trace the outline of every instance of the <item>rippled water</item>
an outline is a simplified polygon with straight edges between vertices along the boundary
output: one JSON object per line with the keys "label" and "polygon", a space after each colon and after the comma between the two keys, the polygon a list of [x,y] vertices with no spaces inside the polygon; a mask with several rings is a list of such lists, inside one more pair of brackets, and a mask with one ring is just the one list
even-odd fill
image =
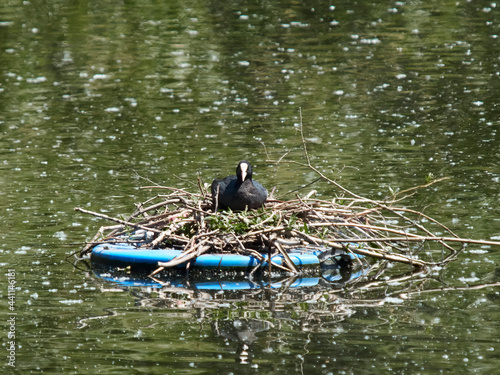
{"label": "rippled water", "polygon": [[[207,290],[184,284],[171,287],[128,285],[107,279],[80,264],[77,269],[65,258],[89,239],[104,222],[72,211],[76,205],[116,216],[131,213],[134,203],[145,200],[151,193],[138,188],[153,183],[189,188],[199,174],[205,181],[233,172],[238,159],[249,158],[255,166],[255,177],[280,197],[317,179],[313,172],[290,164],[265,162],[270,158],[304,161],[299,131],[300,111],[312,164],[353,191],[377,199],[425,182],[428,175],[451,178],[415,195],[406,203],[435,217],[463,237],[500,240],[499,41],[500,12],[495,2],[330,2],[120,2],[6,1],[0,5],[0,214],[2,226],[0,251],[2,311],[9,312],[9,283],[15,283],[15,325],[5,313],[1,326],[3,364],[11,373],[221,373],[495,373],[499,347],[499,248],[472,245],[447,269],[433,271],[430,276],[407,275],[408,269],[397,266],[380,280],[359,278],[345,287],[339,280],[297,287],[289,280],[275,287],[235,291]],[[9,332],[16,333],[15,368],[8,366]],[[320,181],[304,190],[316,189],[322,198],[339,193]]]}

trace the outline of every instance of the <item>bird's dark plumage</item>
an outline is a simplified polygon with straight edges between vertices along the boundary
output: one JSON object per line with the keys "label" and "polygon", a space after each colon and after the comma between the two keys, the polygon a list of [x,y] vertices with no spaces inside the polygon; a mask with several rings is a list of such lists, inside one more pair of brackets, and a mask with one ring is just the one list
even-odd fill
{"label": "bird's dark plumage", "polygon": [[267,190],[259,183],[252,180],[252,167],[248,161],[243,160],[238,165],[236,169],[236,175],[228,176],[222,179],[215,179],[212,183],[211,189],[213,200],[214,210],[218,208],[224,209],[229,208],[234,211],[238,211],[247,209],[256,209],[262,207],[267,198]]}

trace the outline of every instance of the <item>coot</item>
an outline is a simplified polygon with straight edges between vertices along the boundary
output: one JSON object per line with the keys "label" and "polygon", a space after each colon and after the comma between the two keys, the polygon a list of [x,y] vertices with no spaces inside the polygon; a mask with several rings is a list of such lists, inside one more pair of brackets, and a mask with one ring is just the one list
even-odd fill
{"label": "coot", "polygon": [[211,189],[213,199],[214,211],[218,208],[224,209],[229,208],[234,211],[239,211],[247,209],[256,209],[262,207],[267,198],[268,192],[261,184],[256,181],[252,181],[252,167],[247,160],[240,161],[236,169],[236,176],[232,175],[221,179],[216,179],[212,182]]}

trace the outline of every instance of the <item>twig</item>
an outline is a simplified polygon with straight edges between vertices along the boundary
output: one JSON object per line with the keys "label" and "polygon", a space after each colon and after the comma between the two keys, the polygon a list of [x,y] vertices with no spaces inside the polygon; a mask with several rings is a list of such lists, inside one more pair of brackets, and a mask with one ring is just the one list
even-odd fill
{"label": "twig", "polygon": [[190,193],[182,189],[170,187],[162,186],[144,186],[146,187],[141,187],[141,189],[165,189],[183,193],[187,195],[196,197],[201,198],[203,198],[203,195],[198,194]]}
{"label": "twig", "polygon": [[275,246],[283,257],[284,263],[290,268],[291,272],[295,273],[299,272],[297,268],[291,259],[288,254],[280,243],[274,239],[275,240],[272,240],[273,245]]}
{"label": "twig", "polygon": [[108,220],[120,223],[121,224],[146,230],[151,231],[158,233],[161,233],[162,231],[157,229],[151,228],[123,220],[116,218],[111,217],[106,215],[90,211],[77,207],[76,206],[75,211],[79,211],[83,213],[89,214]]}
{"label": "twig", "polygon": [[300,127],[300,131],[302,142],[304,154],[305,157],[308,165],[311,165],[309,155],[308,155],[306,143],[303,131],[302,112],[300,107],[299,106],[299,111]]}

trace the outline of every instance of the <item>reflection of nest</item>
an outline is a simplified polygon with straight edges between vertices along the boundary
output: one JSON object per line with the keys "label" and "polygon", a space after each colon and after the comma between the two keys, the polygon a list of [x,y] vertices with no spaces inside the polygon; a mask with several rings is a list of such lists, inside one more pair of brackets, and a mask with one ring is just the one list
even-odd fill
{"label": "reflection of nest", "polygon": [[165,287],[154,292],[154,297],[151,296],[149,291],[135,290],[130,291],[140,300],[136,301],[140,306],[184,310],[196,310],[199,318],[222,320],[247,319],[265,320],[280,325],[288,323],[294,326],[299,324],[301,330],[313,330],[315,326],[324,322],[333,320],[337,321],[342,320],[351,315],[354,311],[351,307],[340,302],[334,294],[328,294],[330,300],[318,301],[325,298],[324,292],[298,289],[291,289],[284,291],[278,290],[260,289],[253,291],[224,292],[204,291],[199,291],[177,288]]}
{"label": "reflection of nest", "polygon": [[[409,272],[401,274],[393,267],[382,266],[362,273],[353,278],[346,277],[343,281],[328,282],[328,277],[323,278],[314,286],[292,288],[297,277],[269,280],[254,289],[240,290],[206,290],[197,288],[195,281],[184,277],[184,286],[176,286],[166,278],[154,283],[150,277],[142,279],[150,286],[133,286],[140,284],[139,279],[123,271],[109,271],[98,278],[102,291],[127,291],[136,297],[136,306],[166,310],[171,314],[182,316],[188,319],[196,318],[202,324],[208,322],[219,328],[222,322],[241,321],[233,329],[242,328],[241,337],[254,337],[248,331],[250,326],[281,329],[287,327],[292,330],[313,331],[335,329],[338,323],[353,315],[360,308],[380,306],[386,304],[399,304],[425,293],[435,293],[441,295],[446,291],[469,290],[498,287],[500,282],[459,287],[446,285],[440,280],[431,276],[424,270]],[[95,319],[110,319],[120,313],[112,311],[107,315],[84,318],[80,322],[82,328]],[[108,275],[108,280],[116,279],[116,283],[101,280],[104,275]],[[132,280],[130,286],[122,286],[128,277]],[[232,323],[223,323],[225,330],[217,330],[224,333]],[[240,323],[247,321],[260,321],[252,324]]]}

